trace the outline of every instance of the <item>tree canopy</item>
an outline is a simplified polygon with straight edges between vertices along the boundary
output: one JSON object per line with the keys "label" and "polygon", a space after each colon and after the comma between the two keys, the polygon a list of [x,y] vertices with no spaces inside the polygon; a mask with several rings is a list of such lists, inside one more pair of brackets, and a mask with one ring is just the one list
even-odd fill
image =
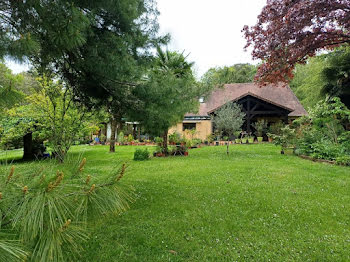
{"label": "tree canopy", "polygon": [[339,97],[344,104],[349,107],[350,105],[350,76],[350,48],[345,46],[337,48],[333,51],[326,54],[319,55],[315,57],[309,58],[305,65],[298,64],[294,71],[294,77],[290,84],[292,89],[303,105],[304,107],[313,108],[319,101],[324,100],[326,96],[333,97]]}
{"label": "tree canopy", "polygon": [[305,63],[308,57],[315,56],[319,50],[326,49],[330,49],[346,43],[350,43],[350,0],[315,0],[311,1],[299,0],[268,0],[266,5],[258,17],[258,21],[256,25],[251,27],[245,26],[243,30],[247,41],[246,49],[252,45],[253,49],[252,55],[254,59],[261,59],[264,63],[259,67],[256,79],[262,82],[270,82],[289,81],[293,75],[293,69],[297,63]]}
{"label": "tree canopy", "polygon": [[325,96],[322,91],[324,83],[322,73],[327,64],[326,55],[310,58],[306,64],[300,64],[296,65],[294,72],[294,77],[290,83],[290,86],[297,97],[305,108],[311,108],[315,106],[318,102],[325,98]]}
{"label": "tree canopy", "polygon": [[338,96],[345,105],[350,108],[350,47],[345,47],[339,48],[327,55],[328,65],[323,69],[322,74],[325,83],[322,88],[323,93],[330,95],[331,97]]}
{"label": "tree canopy", "polygon": [[210,68],[202,77],[200,82],[209,89],[215,88],[213,87],[218,86],[225,84],[236,83],[244,83],[253,82],[256,71],[256,66],[249,64],[234,64],[236,65],[222,67]]}
{"label": "tree canopy", "polygon": [[181,120],[186,113],[197,110],[198,100],[201,95],[201,88],[196,82],[192,72],[192,67],[193,63],[188,62],[183,54],[171,51],[164,51],[158,48],[157,56],[154,62],[153,68],[148,72],[147,77],[143,84],[136,89],[136,96],[140,98],[140,104],[136,114],[135,118],[140,121],[148,132],[155,135],[163,135],[163,150],[167,151],[167,133],[169,128]]}
{"label": "tree canopy", "polygon": [[87,103],[94,103],[114,97],[121,100],[124,94],[124,87],[137,80],[142,72],[140,68],[149,57],[149,50],[153,42],[161,41],[157,36],[158,27],[156,18],[158,13],[153,0],[89,0],[85,1],[77,0],[52,0],[46,1],[34,0],[32,1],[1,1],[0,6],[0,21],[2,25],[0,31],[1,55],[9,55],[18,59],[27,59],[41,72],[53,72],[72,86],[76,94]]}

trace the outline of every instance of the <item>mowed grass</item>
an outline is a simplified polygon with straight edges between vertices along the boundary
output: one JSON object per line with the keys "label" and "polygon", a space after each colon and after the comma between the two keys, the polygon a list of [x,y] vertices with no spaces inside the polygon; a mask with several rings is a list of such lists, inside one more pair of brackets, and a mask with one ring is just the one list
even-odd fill
{"label": "mowed grass", "polygon": [[[85,249],[81,261],[325,261],[350,261],[350,168],[326,164],[316,163],[293,156],[279,154],[279,149],[272,145],[239,145],[230,147],[230,155],[226,156],[225,147],[208,147],[190,150],[188,157],[154,158],[148,161],[137,162],[132,160],[135,147],[131,146],[117,147],[116,154],[109,154],[107,146],[79,146],[73,148],[70,157],[78,157],[82,152],[87,159],[86,173],[102,175],[115,170],[118,164],[128,161],[128,169],[120,184],[127,186],[134,186],[137,198],[128,211],[120,215],[110,214],[95,220],[89,231],[93,237],[84,245]],[[18,163],[19,169],[26,167],[27,163]]]}

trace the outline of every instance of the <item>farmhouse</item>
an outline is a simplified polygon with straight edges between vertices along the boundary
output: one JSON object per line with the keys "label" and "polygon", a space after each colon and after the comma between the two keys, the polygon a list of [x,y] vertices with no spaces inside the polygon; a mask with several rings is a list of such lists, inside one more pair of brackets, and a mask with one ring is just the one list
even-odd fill
{"label": "farmhouse", "polygon": [[245,122],[243,126],[243,130],[249,133],[255,131],[251,124],[258,120],[263,119],[267,120],[270,126],[273,122],[282,121],[286,123],[299,117],[308,114],[288,85],[269,85],[261,87],[257,84],[253,83],[241,83],[239,84],[227,84],[222,88],[215,89],[209,97],[200,103],[198,113],[187,113],[184,117],[183,121],[170,129],[168,134],[176,132],[186,137],[190,134],[189,130],[195,130],[194,136],[203,140],[207,139],[208,136],[213,133],[215,128],[213,124],[212,119],[218,109],[228,102],[235,102],[241,105],[243,110],[246,114]]}

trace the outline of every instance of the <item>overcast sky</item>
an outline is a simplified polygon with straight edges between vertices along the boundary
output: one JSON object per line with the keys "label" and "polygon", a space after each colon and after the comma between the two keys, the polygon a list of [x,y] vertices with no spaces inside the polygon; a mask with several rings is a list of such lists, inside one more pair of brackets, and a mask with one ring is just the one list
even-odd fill
{"label": "overcast sky", "polygon": [[[198,77],[212,67],[230,65],[238,63],[252,63],[250,52],[244,52],[243,48],[245,44],[245,40],[241,31],[244,25],[253,25],[257,22],[257,17],[267,0],[246,0],[244,1],[236,0],[157,0],[160,13],[159,21],[161,33],[171,33],[172,40],[169,46],[169,50],[185,51],[186,54],[190,54],[189,60],[195,62],[195,69]],[[11,62],[7,62],[8,66],[16,73],[29,69],[27,65],[21,65]]]}

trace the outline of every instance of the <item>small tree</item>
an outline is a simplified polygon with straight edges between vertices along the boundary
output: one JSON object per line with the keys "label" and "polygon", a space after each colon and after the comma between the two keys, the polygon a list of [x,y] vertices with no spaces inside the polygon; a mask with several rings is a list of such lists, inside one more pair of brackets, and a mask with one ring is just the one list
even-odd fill
{"label": "small tree", "polygon": [[8,125],[3,133],[2,142],[5,142],[12,138],[24,137],[24,159],[35,159],[35,152],[31,151],[33,138],[38,141],[48,140],[49,144],[53,151],[53,155],[63,162],[64,158],[74,141],[87,134],[95,127],[84,121],[93,114],[87,112],[82,106],[78,106],[74,100],[74,96],[68,87],[59,82],[55,82],[47,77],[39,78],[40,88],[25,98],[27,104],[13,108],[5,113],[11,121],[12,125]]}
{"label": "small tree", "polygon": [[289,147],[294,147],[295,143],[295,129],[292,129],[287,125],[281,129],[281,135],[269,134],[273,139],[273,143],[278,146],[281,146],[281,154],[284,154],[284,150]]}
{"label": "small tree", "polygon": [[[225,132],[228,134],[232,134],[237,131],[241,129],[244,122],[245,115],[246,114],[242,112],[242,110],[241,106],[235,103],[227,103],[217,110],[216,115],[213,120],[217,130],[221,133],[221,135]],[[227,154],[229,154],[229,146],[227,142]]]}

